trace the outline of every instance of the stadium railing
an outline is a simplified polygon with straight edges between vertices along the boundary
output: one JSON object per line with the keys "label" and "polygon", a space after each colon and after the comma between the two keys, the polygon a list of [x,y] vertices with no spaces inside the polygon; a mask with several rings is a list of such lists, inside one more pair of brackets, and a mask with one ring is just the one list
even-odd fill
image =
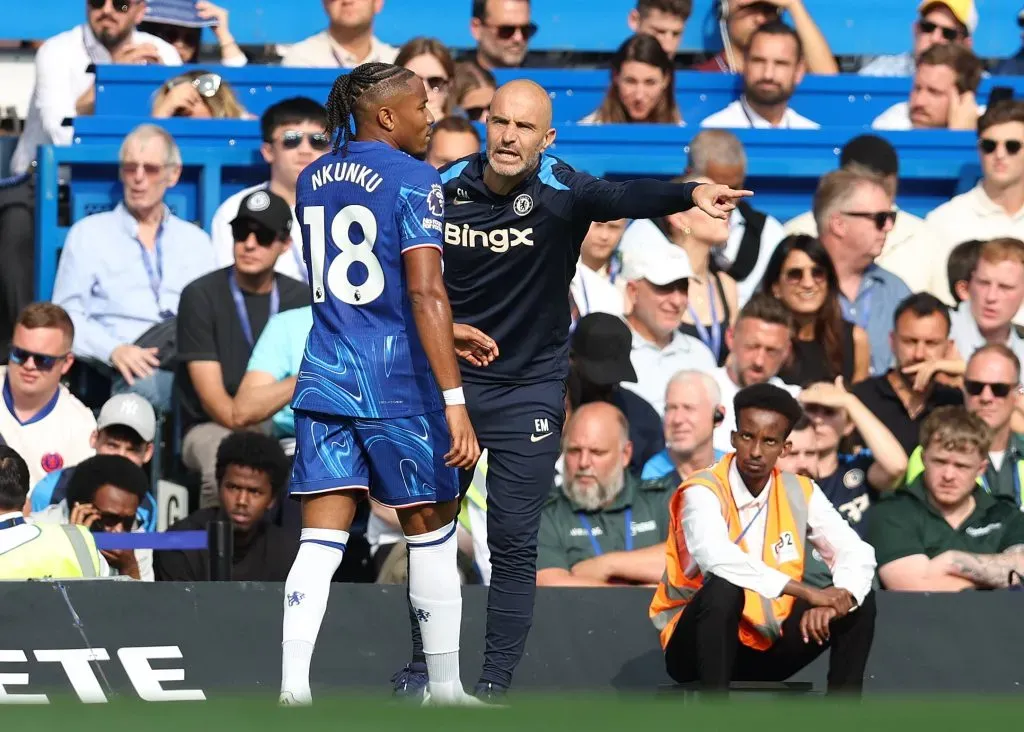
{"label": "stadium railing", "polygon": [[[803,0],[836,55],[857,55],[907,52],[911,43],[911,25],[917,14],[916,0],[859,0],[855,2],[832,0]],[[623,0],[533,0],[532,17],[541,30],[530,42],[531,50],[613,51],[630,33],[625,18],[635,2]],[[321,0],[217,0],[230,11],[230,28],[238,42],[250,45],[294,42],[321,31],[326,24]],[[475,44],[469,32],[470,0],[441,0],[432,3],[419,0],[387,0],[375,23],[375,35],[395,46],[416,35],[432,35],[452,48],[472,48]],[[46,39],[82,21],[84,4],[80,0],[47,0],[45,13],[31,3],[9,3],[0,32],[0,38],[8,40]],[[979,3],[981,18],[972,42],[977,53],[986,57],[1004,57],[1015,53],[1020,43],[1013,23],[1020,6],[1019,0],[985,0]],[[684,32],[683,50],[721,49],[716,0],[694,0],[692,14]]]}
{"label": "stadium railing", "polygon": [[[797,89],[790,105],[802,115],[824,126],[869,126],[876,117],[894,104],[907,101],[912,81],[907,78],[883,78],[842,75],[838,76],[807,76]],[[239,68],[212,66],[202,67],[220,75],[231,84],[244,107],[258,116],[270,105],[287,97],[306,96],[320,101],[325,100],[338,73],[338,69],[297,69],[251,65]],[[576,123],[599,106],[610,83],[608,70],[522,69],[497,71],[499,83],[516,78],[531,78],[547,90],[552,99],[555,126]],[[149,115],[153,93],[177,72],[160,66],[123,66],[105,65],[97,67],[96,115]],[[675,78],[676,97],[684,120],[689,127],[697,127],[704,118],[724,108],[740,96],[741,80],[735,75],[680,71]],[[984,102],[993,86],[1009,86],[1024,97],[1024,77],[991,77],[982,82],[978,98]]]}
{"label": "stadium railing", "polygon": [[233,538],[231,524],[224,520],[211,522],[206,531],[199,530],[185,531],[115,533],[100,532],[93,535],[97,548],[103,550],[124,550],[151,549],[155,551],[176,551],[205,550],[209,551],[208,562],[209,576],[211,580],[218,581],[230,580],[233,555]]}

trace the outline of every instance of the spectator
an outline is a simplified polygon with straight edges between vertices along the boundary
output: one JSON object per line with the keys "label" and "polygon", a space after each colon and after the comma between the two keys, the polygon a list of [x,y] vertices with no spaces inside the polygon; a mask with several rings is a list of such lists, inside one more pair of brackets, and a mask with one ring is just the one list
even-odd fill
{"label": "spectator", "polygon": [[224,66],[239,67],[246,66],[249,61],[229,30],[229,12],[224,8],[205,0],[147,0],[143,22],[139,26],[139,30],[157,36],[173,46],[178,51],[183,63],[199,63],[202,28],[210,24],[219,49],[219,63]]}
{"label": "spectator", "polygon": [[[294,210],[296,181],[300,172],[331,148],[331,135],[326,130],[326,111],[322,105],[307,97],[293,97],[276,103],[268,107],[261,117],[260,123],[262,139],[261,154],[270,167],[270,181],[243,190],[229,197],[219,206],[212,219],[211,228],[216,267],[230,266],[234,260],[234,241],[230,222],[238,215],[242,200],[257,190],[267,190],[285,200],[290,209]],[[288,256],[280,256],[275,267],[276,271],[291,278],[305,281],[307,276],[302,253],[302,228],[293,215],[291,227],[292,248]]]}
{"label": "spectator", "polygon": [[[901,209],[895,204],[898,184],[898,155],[893,145],[883,138],[875,135],[865,134],[853,138],[844,145],[840,154],[840,168],[851,170],[865,169],[882,178],[887,193],[894,203],[895,217],[892,230],[888,233],[880,256],[875,260],[876,264],[899,276],[912,291],[918,292],[928,288],[928,269],[921,266],[932,254],[933,241],[930,229],[922,219]],[[813,211],[808,211],[785,223],[785,234],[802,234],[819,237]]]}
{"label": "spectator", "polygon": [[684,479],[696,471],[713,464],[724,456],[724,452],[713,448],[712,441],[714,429],[724,418],[725,409],[722,405],[719,387],[713,378],[706,373],[692,370],[678,371],[669,381],[665,396],[664,433],[666,448],[646,462],[641,476],[644,480],[661,478],[669,474]]}
{"label": "spectator", "polygon": [[302,307],[309,303],[309,291],[305,284],[274,271],[276,260],[291,249],[290,229],[293,214],[285,201],[271,192],[259,190],[243,199],[238,215],[232,222],[235,256],[233,266],[214,271],[192,282],[182,291],[178,320],[178,379],[185,430],[182,446],[182,461],[186,467],[201,474],[200,508],[215,507],[218,493],[216,475],[217,448],[221,441],[239,426],[235,418],[233,398],[244,375],[251,351],[269,319],[280,311]]}
{"label": "spectator", "polygon": [[621,269],[621,253],[618,249],[628,223],[628,219],[618,219],[605,222],[592,222],[585,238],[581,245],[580,264],[609,283],[615,284]]}
{"label": "spectator", "polygon": [[[134,394],[113,395],[103,406],[96,422],[96,429],[90,437],[89,444],[98,455],[116,455],[126,458],[141,468],[145,468],[152,459],[156,434],[156,418],[152,406],[143,398]],[[67,497],[67,490],[75,471],[74,465],[50,473],[34,486],[31,495],[31,510],[35,512],[44,510],[48,506],[59,503]],[[152,492],[148,492],[140,503],[136,518],[138,524],[145,532],[157,531],[158,507]]]}
{"label": "spectator", "polygon": [[780,300],[791,311],[796,327],[791,357],[779,374],[785,382],[803,387],[813,382],[830,381],[840,376],[848,383],[856,383],[868,377],[871,357],[867,333],[861,328],[844,319],[839,299],[838,278],[830,257],[817,238],[805,235],[787,236],[775,251],[767,267],[762,287],[764,292]]}
{"label": "spectator", "polygon": [[660,416],[664,413],[666,387],[674,374],[685,368],[708,372],[717,367],[715,356],[701,340],[682,331],[679,326],[688,301],[687,288],[693,272],[685,253],[667,243],[651,242],[646,247],[633,249],[625,257],[622,277],[626,282],[627,323],[631,333],[630,360],[638,378],[623,386],[637,394],[650,404]]}
{"label": "spectator", "polygon": [[385,0],[323,0],[324,9],[328,17],[328,28],[293,45],[283,55],[281,65],[287,67],[318,67],[352,69],[362,64],[371,62],[394,63],[399,49],[381,42],[373,34],[373,20],[382,8]]}
{"label": "spectator", "polygon": [[440,118],[433,127],[425,160],[434,167],[439,169],[450,163],[478,152],[482,149],[480,136],[475,127],[464,118],[455,116]]}
{"label": "spectator", "polygon": [[123,141],[119,157],[124,199],[113,211],[94,214],[75,223],[67,235],[54,284],[53,301],[67,311],[75,325],[74,353],[113,367],[120,378],[116,379],[113,390],[138,392],[160,411],[169,411],[173,373],[159,368],[171,360],[167,354],[159,354],[157,349],[136,344],[153,326],[164,325],[175,316],[183,286],[212,269],[213,255],[209,237],[201,229],[173,215],[164,201],[166,191],[177,183],[181,173],[181,154],[173,138],[160,127],[144,124],[135,128]]}
{"label": "spectator", "polygon": [[[781,224],[772,216],[755,209],[742,199],[730,215],[728,241],[712,251],[716,268],[729,276],[736,282],[738,306],[742,306],[759,287],[768,261],[784,234]],[[742,189],[747,173],[747,158],[741,141],[731,131],[711,129],[699,132],[690,142],[686,175],[708,178],[716,183]]]}
{"label": "spectator", "polygon": [[793,29],[781,22],[770,22],[755,30],[745,54],[743,72],[743,93],[740,99],[704,119],[700,126],[706,128],[754,128],[817,129],[821,126],[799,114],[788,105],[797,85],[801,82],[806,70],[800,38]]}
{"label": "spectator", "polygon": [[175,77],[160,87],[154,99],[151,113],[154,118],[180,117],[202,119],[246,119],[250,117],[239,101],[230,84],[217,74],[202,70],[193,70]]}
{"label": "spectator", "polygon": [[819,473],[819,458],[816,433],[815,427],[805,413],[794,426],[789,438],[790,445],[779,457],[776,464],[780,471],[801,475],[817,480]]}
{"label": "spectator", "polygon": [[[1024,452],[1024,436],[1013,430],[1013,421],[1020,397],[1020,362],[1012,350],[1001,344],[990,344],[976,350],[965,367],[962,361],[950,369],[963,377],[964,400],[967,410],[981,418],[989,428],[991,438],[985,470],[976,480],[986,493],[1020,507],[1022,503],[1021,489]],[[912,483],[923,471],[922,450],[920,446],[911,454],[906,480]]]}
{"label": "spectator", "polygon": [[1014,504],[993,498],[977,485],[976,480],[984,471],[991,441],[990,430],[983,420],[962,408],[946,407],[932,413],[921,428],[924,472],[908,486],[877,506],[872,517],[869,536],[877,552],[880,582],[888,590],[938,592],[1007,587],[1011,572],[1024,573],[1024,517]]}
{"label": "spectator", "polygon": [[1012,324],[1012,320],[1024,303],[1024,242],[1017,239],[1001,238],[982,243],[976,266],[969,279],[968,296],[951,315],[951,337],[960,356],[969,359],[974,352],[985,344],[1001,343],[1010,348],[1020,359],[1024,359],[1024,340]]}
{"label": "spectator", "polygon": [[440,120],[451,113],[454,103],[451,93],[451,87],[455,74],[455,65],[451,55],[446,47],[437,39],[420,36],[412,39],[402,46],[395,60],[395,64],[409,69],[422,79],[428,98],[427,106],[435,120]]}
{"label": "spectator", "polygon": [[[952,346],[949,336],[950,318],[944,305],[929,293],[919,293],[908,297],[899,304],[894,316],[891,340],[895,366],[852,387],[852,393],[888,427],[909,455],[918,443],[921,423],[937,407],[947,405],[962,405],[963,399],[959,390],[944,383],[946,379],[941,373],[932,371],[927,363],[947,360]],[[927,373],[919,378],[918,373],[927,369]]]}
{"label": "spectator", "polygon": [[981,247],[984,242],[977,240],[968,240],[957,245],[950,253],[947,263],[947,276],[949,284],[949,291],[955,305],[957,306],[969,297],[969,283],[979,260]]}
{"label": "spectator", "polygon": [[[1024,46],[1023,46],[1014,57],[1004,60],[994,69],[993,74],[997,76],[1010,75],[1024,75]],[[1024,9],[1018,12],[1017,21],[1018,27],[1024,31]]]}
{"label": "spectator", "polygon": [[892,359],[889,336],[894,312],[898,304],[911,292],[900,278],[875,264],[895,219],[891,199],[882,179],[867,171],[839,169],[828,174],[821,179],[815,194],[813,208],[821,243],[829,255],[835,268],[838,281],[838,290],[843,317],[861,328],[867,333],[870,345],[872,374],[884,374]]}
{"label": "spectator", "polygon": [[486,123],[491,100],[497,87],[496,80],[490,71],[481,67],[474,61],[463,61],[455,65],[454,97],[457,108],[471,121]]}
{"label": "spectator", "polygon": [[657,39],[665,53],[670,59],[674,58],[681,44],[686,24],[692,12],[692,0],[637,0],[636,6],[628,15],[628,24],[633,33],[649,35]]}
{"label": "spectator", "polygon": [[709,372],[719,388],[725,418],[715,427],[713,439],[714,448],[723,452],[732,452],[732,434],[736,428],[735,417],[731,407],[736,394],[743,388],[756,384],[767,383],[784,388],[794,395],[799,393],[799,388],[785,385],[778,377],[779,372],[791,355],[794,325],[791,313],[777,299],[761,294],[755,294],[741,310],[735,323],[725,334],[730,355],[725,365]]}
{"label": "spectator", "polygon": [[92,66],[103,64],[162,64],[168,66],[181,66],[181,59],[174,47],[158,37],[136,30],[145,13],[146,3],[139,0],[108,0],[98,7],[96,2],[89,2],[87,12],[87,22],[48,39],[35,54],[35,85],[29,105],[24,129],[10,163],[11,171],[16,174],[26,173],[35,161],[37,149],[40,145],[71,145],[74,129],[63,124],[64,119],[93,114],[96,96]]}
{"label": "spectator", "polygon": [[[94,533],[115,533],[144,532],[137,519],[139,507],[149,492],[149,481],[142,469],[129,460],[118,455],[96,455],[79,463],[67,487],[67,495],[63,500],[31,515],[32,522],[43,524],[77,524]],[[148,549],[100,550],[114,573],[149,582],[153,581],[152,550]]]}
{"label": "spectator", "polygon": [[927,51],[936,45],[955,44],[969,50],[972,46],[972,35],[977,26],[978,18],[973,0],[923,0],[918,7],[919,17],[912,26],[913,53],[880,56],[871,60],[859,71],[859,75],[874,76],[914,76],[916,61]]}
{"label": "spectator", "polygon": [[563,449],[565,472],[560,494],[553,494],[543,509],[538,539],[537,584],[549,586],[601,586],[656,583],[664,572],[665,540],[668,534],[668,502],[676,486],[675,478],[641,482],[627,471],[633,449],[629,439],[629,427],[622,413],[612,405],[595,403],[582,406],[566,425]]}
{"label": "spectator", "polygon": [[675,100],[674,69],[671,58],[665,53],[657,40],[652,36],[640,34],[628,38],[618,49],[611,59],[612,77],[611,83],[599,108],[580,120],[579,124],[641,123],[684,124]]}
{"label": "spectator", "polygon": [[801,0],[720,0],[716,4],[719,26],[724,49],[709,60],[694,66],[695,70],[718,72],[743,72],[745,58],[753,35],[762,25],[779,20],[783,11],[789,12],[802,45],[806,51],[808,72],[815,74],[838,74],[838,66],[825,38],[815,23]]}
{"label": "spectator", "polygon": [[[884,423],[867,408],[856,396],[845,389],[841,377],[835,383],[821,382],[811,384],[801,392],[799,399],[814,427],[816,448],[818,452],[816,482],[824,494],[863,539],[866,534],[869,509],[881,496],[893,490],[903,481],[908,465],[907,453]],[[857,430],[867,447],[855,454],[840,451],[841,441]]]}
{"label": "spectator", "polygon": [[484,69],[521,67],[527,54],[529,41],[538,30],[538,26],[531,21],[530,0],[473,0],[470,31],[478,45],[473,60]]}
{"label": "spectator", "polygon": [[665,448],[661,420],[653,407],[639,395],[623,387],[627,383],[636,383],[637,374],[629,358],[632,337],[629,327],[618,317],[602,313],[594,313],[581,318],[572,336],[570,346],[570,372],[567,383],[573,387],[567,390],[576,400],[569,405],[574,410],[583,404],[594,402],[606,402],[616,407],[625,415],[629,429],[629,436],[633,449],[629,468],[636,475],[640,475],[645,462]]}
{"label": "spectator", "polygon": [[23,515],[29,491],[29,470],[23,458],[8,445],[0,445],[0,580],[56,580],[68,578],[109,576],[111,571],[105,560],[96,548],[94,539],[87,529],[76,525],[60,527],[27,523]]}
{"label": "spectator", "polygon": [[570,284],[570,309],[573,325],[582,317],[592,312],[602,312],[620,316],[624,315],[624,286],[620,277],[618,285],[612,283],[622,261],[616,257],[616,249],[626,227],[626,219],[620,219],[607,222],[592,222],[581,247],[580,258],[576,266],[576,273]]}
{"label": "spectator", "polygon": [[[986,240],[1001,237],[1009,237],[1024,240],[1024,155],[1021,150],[1024,139],[1024,101],[1009,101],[992,105],[978,121],[979,152],[983,177],[975,187],[943,204],[927,215],[926,220],[935,236],[929,258],[931,274],[930,292],[947,302],[953,302],[947,295],[946,264],[949,253],[957,243],[971,239]],[[1024,322],[1024,314],[1018,313],[1016,322]]]}
{"label": "spectator", "polygon": [[[788,435],[803,413],[798,403],[782,390],[764,383],[742,390],[735,398],[738,428],[734,436],[736,451],[711,468],[689,477],[671,499],[665,574],[650,607],[650,617],[660,633],[668,674],[679,683],[698,681],[702,690],[726,692],[732,679],[783,680],[812,661],[831,643],[827,691],[859,694],[874,632],[875,600],[871,588],[876,564],[873,549],[857,536],[811,479],[777,471],[776,462],[788,445]],[[805,569],[813,548],[818,550],[835,576],[834,586],[821,589],[806,584]]]}
{"label": "spectator", "polygon": [[[219,494],[216,506],[202,508],[170,527],[169,531],[205,530],[212,521],[229,521],[233,530],[232,581],[284,582],[298,549],[298,535],[273,525],[266,517],[267,512],[284,497],[290,467],[288,460],[275,440],[262,434],[250,432],[235,432],[221,442],[216,455],[216,478]],[[209,550],[159,551],[155,559],[157,579],[161,581],[196,582],[209,581]]]}
{"label": "spectator", "polygon": [[75,329],[67,313],[58,306],[48,303],[32,303],[21,312],[16,322],[7,367],[0,366],[0,377],[3,381],[3,404],[0,408],[0,444],[6,444],[19,453],[29,465],[30,486],[35,485],[49,473],[74,465],[92,455],[88,440],[97,425],[92,412],[61,384],[61,380],[69,371],[74,361],[71,351]]}
{"label": "spectator", "polygon": [[872,123],[872,128],[882,130],[936,129],[973,130],[977,125],[979,110],[975,95],[981,78],[982,62],[969,50],[957,45],[934,45],[920,57],[914,79],[909,101],[897,103],[878,116]]}

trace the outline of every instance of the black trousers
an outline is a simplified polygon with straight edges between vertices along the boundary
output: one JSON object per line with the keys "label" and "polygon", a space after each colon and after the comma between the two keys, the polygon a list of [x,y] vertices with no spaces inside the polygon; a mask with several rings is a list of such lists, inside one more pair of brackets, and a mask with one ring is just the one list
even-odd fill
{"label": "black trousers", "polygon": [[865,669],[873,638],[876,610],[874,593],[869,593],[860,607],[846,616],[830,624],[831,640],[820,646],[814,641],[804,642],[800,632],[800,619],[811,607],[799,599],[782,625],[782,635],[768,650],[758,651],[744,645],[739,641],[738,632],[744,601],[744,589],[715,576],[709,576],[701,589],[685,608],[665,651],[666,666],[669,675],[679,683],[699,682],[701,689],[709,691],[726,691],[731,681],[782,681],[807,666],[827,648],[830,652],[828,691],[861,694]]}

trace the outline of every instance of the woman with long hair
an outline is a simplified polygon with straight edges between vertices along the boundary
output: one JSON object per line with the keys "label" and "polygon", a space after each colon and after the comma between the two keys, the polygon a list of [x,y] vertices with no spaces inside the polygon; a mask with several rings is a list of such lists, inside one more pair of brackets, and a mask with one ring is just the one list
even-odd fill
{"label": "woman with long hair", "polygon": [[612,80],[601,106],[578,123],[583,124],[632,123],[659,123],[679,125],[683,123],[674,95],[674,68],[671,60],[654,37],[642,33],[628,38],[611,58]]}
{"label": "woman with long hair", "polygon": [[791,360],[779,374],[788,383],[802,386],[823,381],[833,382],[840,375],[848,385],[869,377],[870,348],[866,331],[843,319],[836,271],[828,254],[818,239],[807,235],[790,235],[781,241],[768,263],[761,287],[762,291],[780,300],[793,314],[797,329],[793,344]]}
{"label": "woman with long hair", "polygon": [[428,99],[427,106],[436,121],[449,115],[454,105],[451,90],[455,72],[455,64],[449,51],[439,40],[427,37],[415,37],[401,47],[394,64],[407,68],[423,80]]}
{"label": "woman with long hair", "polygon": [[253,117],[242,106],[230,85],[217,74],[202,70],[194,70],[174,77],[160,87],[153,100],[152,113],[153,118],[184,117],[202,119],[247,119]]}
{"label": "woman with long hair", "polygon": [[486,123],[490,104],[497,87],[497,83],[493,74],[488,70],[483,68],[473,61],[460,61],[455,66],[453,98],[455,105],[462,114],[471,121]]}

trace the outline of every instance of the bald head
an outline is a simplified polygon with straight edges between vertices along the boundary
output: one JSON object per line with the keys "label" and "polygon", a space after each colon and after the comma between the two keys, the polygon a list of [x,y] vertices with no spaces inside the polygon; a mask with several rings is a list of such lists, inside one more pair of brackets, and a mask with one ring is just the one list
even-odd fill
{"label": "bald head", "polygon": [[590,402],[579,407],[574,413],[565,431],[565,438],[566,442],[570,441],[575,430],[582,433],[595,429],[604,434],[615,437],[622,445],[629,441],[629,425],[623,413],[615,406],[606,402]]}
{"label": "bald head", "polygon": [[628,440],[629,428],[625,416],[613,405],[601,402],[591,402],[580,407],[575,411],[566,428],[563,443],[564,469],[563,493],[581,509],[593,511],[608,506],[622,490],[625,473],[632,456],[632,443]]}
{"label": "bald head", "polygon": [[493,97],[487,122],[487,155],[490,166],[498,175],[508,178],[524,177],[535,168],[541,155],[555,140],[555,130],[551,128],[552,108],[550,99],[544,88],[532,81],[520,79],[512,81],[500,87]]}

